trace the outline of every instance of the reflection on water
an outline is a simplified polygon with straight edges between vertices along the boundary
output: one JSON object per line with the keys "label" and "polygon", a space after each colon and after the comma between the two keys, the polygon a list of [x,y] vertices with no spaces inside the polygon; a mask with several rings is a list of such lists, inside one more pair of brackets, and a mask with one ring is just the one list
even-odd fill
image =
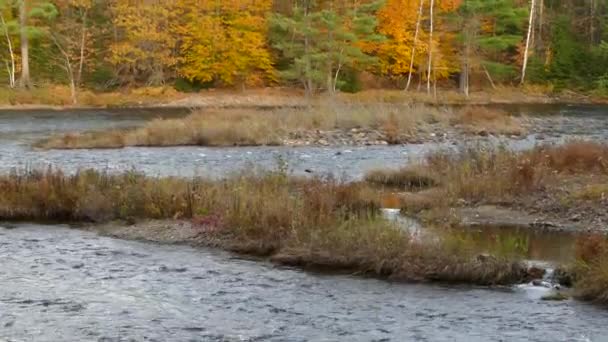
{"label": "reflection on water", "polygon": [[573,233],[533,229],[520,227],[503,227],[489,226],[487,227],[463,228],[459,229],[454,232],[456,236],[469,242],[471,246],[481,253],[516,253],[529,260],[554,262],[559,264],[573,261],[577,236]]}

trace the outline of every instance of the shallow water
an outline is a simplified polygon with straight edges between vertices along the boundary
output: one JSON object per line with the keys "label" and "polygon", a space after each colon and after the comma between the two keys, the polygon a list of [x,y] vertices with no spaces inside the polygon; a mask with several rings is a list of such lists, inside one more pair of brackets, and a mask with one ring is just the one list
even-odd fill
{"label": "shallow water", "polygon": [[[174,117],[186,115],[185,109],[161,109],[117,110],[94,110],[71,112],[38,111],[34,112],[0,112],[0,172],[13,168],[54,166],[69,171],[85,168],[94,168],[113,171],[136,169],[151,175],[204,176],[224,176],[230,172],[255,166],[261,168],[272,168],[276,166],[278,157],[287,161],[295,174],[306,174],[305,169],[317,174],[331,173],[340,177],[357,178],[370,169],[401,166],[409,160],[420,158],[431,150],[450,147],[452,145],[431,143],[416,145],[360,147],[279,147],[223,148],[188,147],[110,149],[106,150],[40,151],[32,150],[31,144],[39,139],[58,133],[138,126],[155,117]],[[581,117],[601,124],[572,125],[572,122],[556,124],[555,131],[571,131],[575,136],[608,137],[608,120],[602,116],[608,107],[557,107],[550,106],[509,106],[507,110],[528,115],[551,113],[558,116]],[[532,135],[524,139],[489,138],[490,143],[507,145],[515,149],[531,148],[535,143],[564,140],[564,136],[542,136]]]}
{"label": "shallow water", "polygon": [[278,268],[267,263],[237,259],[224,252],[117,240],[58,226],[22,225],[12,229],[0,229],[0,285],[0,340],[23,341],[429,341],[603,341],[608,331],[608,311],[578,302],[545,302],[538,299],[547,290],[538,288],[493,289],[402,284],[345,276],[322,276],[285,268]]}
{"label": "shallow water", "polygon": [[[12,229],[0,229],[0,341],[362,341],[605,341],[608,334],[608,310],[574,301],[547,302],[539,300],[550,289],[528,286],[498,289],[428,285],[400,284],[348,276],[322,276],[260,262],[240,259],[222,251],[121,241],[63,227],[24,224]],[[272,168],[279,157],[287,160],[294,173],[301,174],[306,170],[319,174],[332,173],[338,176],[359,177],[367,170],[379,167],[397,167],[432,150],[449,146],[433,144],[381,147],[341,148],[213,148],[191,147],[159,148],[130,148],[119,150],[33,151],[29,144],[53,133],[140,125],[155,116],[181,116],[184,111],[114,111],[0,113],[0,173],[15,167],[44,167],[51,165],[70,171],[90,167],[117,171],[134,168],[152,175],[200,175],[221,176],[246,167]],[[526,236],[529,259],[556,260],[565,252],[559,245],[563,236],[552,238],[541,236]],[[559,107],[547,111],[552,114],[588,117],[603,123],[605,107],[579,108]],[[606,124],[595,124],[574,133],[580,136],[607,137]],[[537,142],[535,135],[522,140],[501,140],[513,148],[528,148]],[[521,113],[541,113],[540,109],[521,107]],[[564,137],[547,137],[543,141]]]}

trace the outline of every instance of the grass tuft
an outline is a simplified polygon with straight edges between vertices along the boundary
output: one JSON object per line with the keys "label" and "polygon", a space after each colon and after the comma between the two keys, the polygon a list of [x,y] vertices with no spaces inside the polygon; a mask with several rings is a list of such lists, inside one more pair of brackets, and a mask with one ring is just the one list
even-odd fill
{"label": "grass tuft", "polygon": [[608,304],[608,239],[603,235],[591,235],[578,238],[576,248],[577,260],[573,270],[575,280],[574,284],[576,296],[584,300],[596,302],[602,304]]}
{"label": "grass tuft", "polygon": [[394,187],[408,190],[411,189],[423,189],[436,186],[437,182],[435,179],[427,175],[421,170],[413,168],[403,168],[396,170],[373,170],[365,175],[365,181],[372,184],[379,185],[384,185],[390,187]]}

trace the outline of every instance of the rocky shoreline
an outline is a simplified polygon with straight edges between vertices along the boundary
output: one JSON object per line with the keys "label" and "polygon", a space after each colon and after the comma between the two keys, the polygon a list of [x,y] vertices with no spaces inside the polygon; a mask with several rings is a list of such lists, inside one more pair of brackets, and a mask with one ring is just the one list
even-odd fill
{"label": "rocky shoreline", "polygon": [[388,137],[385,132],[377,129],[361,128],[353,128],[349,130],[312,130],[292,132],[282,139],[282,145],[287,146],[372,146],[450,142],[454,144],[459,144],[463,142],[482,141],[492,138],[503,138],[515,140],[520,140],[531,137],[540,142],[546,140],[565,138],[581,138],[608,139],[608,119],[587,117],[583,118],[558,116],[547,116],[545,117],[527,117],[521,119],[522,129],[522,134],[497,134],[483,129],[472,132],[461,126],[446,127],[439,124],[430,124],[419,127],[414,131],[394,137]]}

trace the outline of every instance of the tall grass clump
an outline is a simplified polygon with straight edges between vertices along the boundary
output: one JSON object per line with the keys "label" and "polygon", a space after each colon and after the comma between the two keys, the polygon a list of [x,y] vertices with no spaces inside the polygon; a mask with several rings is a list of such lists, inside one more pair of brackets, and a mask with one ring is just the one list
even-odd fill
{"label": "tall grass clump", "polygon": [[575,281],[574,285],[575,289],[575,294],[580,298],[584,300],[596,302],[602,304],[608,304],[608,238],[603,235],[592,235],[579,238],[576,245],[576,253],[577,259],[573,270]]}
{"label": "tall grass clump", "polygon": [[574,141],[559,145],[538,146],[530,150],[518,152],[501,147],[469,147],[456,151],[442,151],[434,153],[427,157],[422,167],[437,178],[449,196],[456,199],[463,199],[474,202],[509,199],[513,196],[534,192],[555,184],[559,175],[569,175],[598,173],[605,174],[608,170],[608,146],[600,143],[579,141]]}

